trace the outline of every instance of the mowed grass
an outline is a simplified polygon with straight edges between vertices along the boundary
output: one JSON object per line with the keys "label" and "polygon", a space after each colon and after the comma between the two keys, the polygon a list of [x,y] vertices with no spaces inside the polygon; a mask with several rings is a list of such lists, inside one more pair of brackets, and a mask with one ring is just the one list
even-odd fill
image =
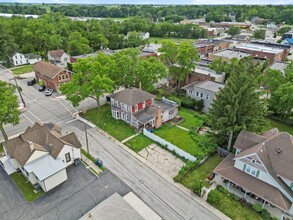
{"label": "mowed grass", "polygon": [[202,154],[202,150],[193,140],[190,135],[188,131],[183,130],[175,126],[171,127],[165,124],[160,128],[159,129],[154,131],[154,133],[162,138],[178,147],[185,151],[194,156],[197,156],[199,153]]}
{"label": "mowed grass", "polygon": [[33,71],[32,65],[26,65],[24,66],[18,67],[11,69],[13,73],[13,74],[18,75],[31,72]]}
{"label": "mowed grass", "polygon": [[206,179],[208,178],[208,177],[223,159],[223,158],[218,155],[219,154],[214,154],[210,156],[209,156],[207,160],[202,164],[194,169],[194,170],[190,172],[185,175],[181,182],[184,186],[190,189],[192,189],[194,182],[202,180],[204,185],[207,187],[211,186],[210,185]]}
{"label": "mowed grass", "polygon": [[285,123],[281,122],[268,118],[269,125],[267,129],[265,130],[269,130],[269,129],[277,127],[279,130],[280,131],[287,132],[291,134],[292,136],[293,134],[293,126]]}
{"label": "mowed grass", "polygon": [[212,204],[213,206],[222,212],[233,220],[262,220],[261,216],[257,213],[251,208],[246,205],[245,205],[240,202],[233,199],[231,194],[230,193],[227,195],[217,189],[216,189],[212,192],[218,194],[220,198],[220,201],[215,204]]}
{"label": "mowed grass", "polygon": [[134,151],[137,152],[141,151],[141,150],[150,145],[155,142],[153,142],[153,141],[142,134],[139,134],[139,135],[131,139],[124,144]]}
{"label": "mowed grass", "polygon": [[99,111],[98,108],[94,108],[87,111],[85,117],[82,113],[81,116],[82,116],[93,123],[98,127],[105,131],[118,140],[121,141],[135,134],[137,134],[136,133],[135,129],[125,122],[121,120],[114,119],[111,114],[111,108],[109,105],[105,105],[101,107]]}
{"label": "mowed grass", "polygon": [[192,129],[196,129],[201,126],[202,126],[204,120],[197,115],[198,113],[190,109],[185,108],[181,107],[179,108],[178,114],[184,118],[184,121],[181,123],[179,125],[186,128],[190,130]]}
{"label": "mowed grass", "polygon": [[164,41],[165,40],[169,40],[176,43],[178,42],[182,42],[186,41],[193,42],[196,40],[194,39],[178,38],[167,38],[155,37],[151,37],[148,39],[150,43],[156,43],[161,44],[163,40]]}
{"label": "mowed grass", "polygon": [[29,202],[31,202],[35,200],[43,194],[45,193],[41,190],[37,193],[34,192],[34,188],[32,184],[24,177],[22,173],[14,173],[10,175],[13,180],[16,184],[20,191],[23,195],[25,199]]}

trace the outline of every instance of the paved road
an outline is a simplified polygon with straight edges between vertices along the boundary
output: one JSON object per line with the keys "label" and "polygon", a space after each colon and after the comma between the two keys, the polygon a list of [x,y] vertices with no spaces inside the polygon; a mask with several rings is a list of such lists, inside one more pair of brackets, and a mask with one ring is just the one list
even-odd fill
{"label": "paved road", "polygon": [[[90,149],[91,153],[100,157],[104,162],[106,167],[108,168],[124,182],[147,204],[164,219],[202,219],[206,220],[219,218],[190,197],[177,188],[123,149],[117,144],[100,133],[95,129],[89,129],[89,135]],[[28,103],[28,107],[29,111],[21,115],[22,120],[21,124],[15,127],[9,126],[5,127],[9,135],[14,135],[24,130],[27,124],[29,125],[33,122],[46,122],[51,121],[56,123],[65,128],[64,130],[69,132],[74,130],[84,144],[84,124],[78,120],[74,120],[71,116],[76,110],[69,105],[65,100],[45,97],[33,88],[26,86],[24,80],[18,80],[24,91],[25,99]],[[0,72],[0,79],[11,77],[11,74]],[[84,107],[89,107],[86,103]]]}

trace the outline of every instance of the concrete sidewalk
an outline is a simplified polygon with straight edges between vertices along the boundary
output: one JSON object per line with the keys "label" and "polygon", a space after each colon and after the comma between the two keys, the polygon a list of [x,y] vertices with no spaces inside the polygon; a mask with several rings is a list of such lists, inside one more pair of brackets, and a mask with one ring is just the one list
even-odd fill
{"label": "concrete sidewalk", "polygon": [[[199,197],[193,193],[193,192],[182,185],[178,183],[174,182],[174,180],[169,176],[162,171],[158,169],[155,165],[152,164],[130,149],[122,143],[113,137],[103,130],[99,128],[94,125],[97,131],[103,135],[117,144],[134,157],[141,162],[146,165],[158,174],[167,181],[171,183],[180,190],[199,204],[208,210],[219,218],[219,219],[226,220],[231,219],[225,215],[221,212],[208,203],[202,198]],[[92,123],[84,119],[82,121],[92,127],[93,125]],[[77,118],[81,116],[76,117]]]}

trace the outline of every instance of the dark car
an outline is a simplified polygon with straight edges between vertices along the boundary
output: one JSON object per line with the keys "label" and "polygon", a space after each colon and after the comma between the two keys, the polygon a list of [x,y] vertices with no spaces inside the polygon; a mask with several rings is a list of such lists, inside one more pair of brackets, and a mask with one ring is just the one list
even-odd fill
{"label": "dark car", "polygon": [[34,77],[34,79],[27,81],[27,85],[29,85],[30,86],[35,84],[36,83],[36,79]]}
{"label": "dark car", "polygon": [[38,90],[40,91],[40,92],[45,90],[45,86],[40,86]]}

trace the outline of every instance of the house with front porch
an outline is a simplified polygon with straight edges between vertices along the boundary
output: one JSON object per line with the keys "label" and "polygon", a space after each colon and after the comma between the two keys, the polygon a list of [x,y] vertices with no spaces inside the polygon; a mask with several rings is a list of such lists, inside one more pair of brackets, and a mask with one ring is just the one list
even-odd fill
{"label": "house with front porch", "polygon": [[284,213],[291,215],[293,215],[293,174],[292,170],[293,164],[293,138],[288,132],[279,132],[278,129],[272,129],[260,135],[245,131],[241,131],[236,140],[234,147],[236,151],[235,155],[230,154],[215,168],[214,173],[218,175],[228,182],[227,188],[231,187],[231,185],[235,186],[245,192],[244,196],[253,195],[254,197],[263,201],[263,207],[267,204],[277,207]]}
{"label": "house with front porch", "polygon": [[155,100],[155,96],[151,94],[140,89],[134,88],[128,88],[110,95],[111,103],[111,110],[113,118],[122,120],[129,124],[137,129],[146,128],[158,128],[164,123],[168,121],[173,119],[178,113],[178,105],[174,102],[163,97],[164,98],[160,101]]}
{"label": "house with front porch", "polygon": [[17,171],[22,173],[29,182],[37,188],[40,187],[45,192],[49,191],[67,180],[67,173],[66,168],[74,163],[81,158],[81,144],[74,133],[70,133],[65,135],[61,135],[61,128],[52,123],[44,124],[35,123],[32,127],[28,127],[25,132],[16,137],[4,142],[3,144],[5,156],[0,158],[0,164],[9,175]]}
{"label": "house with front porch", "polygon": [[37,81],[43,81],[45,86],[54,90],[54,91],[58,91],[59,88],[63,83],[71,81],[73,72],[70,71],[66,69],[63,69],[59,67],[44,61],[41,61],[33,65],[33,70],[34,70]]}

